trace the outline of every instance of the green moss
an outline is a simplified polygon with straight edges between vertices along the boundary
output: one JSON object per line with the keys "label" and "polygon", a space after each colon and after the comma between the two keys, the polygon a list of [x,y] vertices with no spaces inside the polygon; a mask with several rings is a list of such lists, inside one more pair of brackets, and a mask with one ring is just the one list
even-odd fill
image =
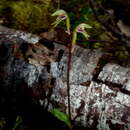
{"label": "green moss", "polygon": [[46,2],[38,3],[33,3],[33,1],[29,0],[28,1],[24,1],[12,2],[11,6],[12,12],[13,26],[19,29],[25,30],[33,32],[37,32],[39,30],[43,28],[47,28],[49,27],[49,23],[48,19],[49,15],[49,8],[51,8],[50,5],[51,0],[46,0]]}
{"label": "green moss", "polygon": [[16,1],[12,0],[5,5],[4,3],[8,2],[6,1],[8,0],[1,0],[0,5],[0,15],[2,15],[2,11],[6,8],[9,8],[10,12],[9,12],[10,14],[7,19],[9,19],[9,24],[11,24],[11,26],[17,29],[19,29],[31,32],[37,32],[43,29],[48,29],[50,25],[52,22],[50,15],[54,10],[53,4],[52,0],[20,0]]}

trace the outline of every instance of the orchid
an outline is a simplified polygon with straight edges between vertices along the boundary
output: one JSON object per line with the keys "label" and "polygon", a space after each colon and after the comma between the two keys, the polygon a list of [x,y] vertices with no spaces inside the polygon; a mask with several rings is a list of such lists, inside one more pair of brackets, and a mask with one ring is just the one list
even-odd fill
{"label": "orchid", "polygon": [[[57,16],[56,20],[51,24],[55,27],[63,21],[66,20],[66,24],[67,30],[66,32],[70,35],[70,20],[68,16],[67,12],[61,9],[58,10],[51,15],[53,16]],[[74,46],[76,43],[77,37],[77,33],[80,33],[87,39],[90,37],[86,30],[87,29],[93,28],[91,26],[85,23],[82,23],[80,24],[75,28],[73,32],[72,43],[71,42],[72,46],[72,50],[71,48],[72,51],[70,52],[73,52]]]}
{"label": "orchid", "polygon": [[67,13],[65,13],[67,12],[61,9],[58,10],[51,15],[53,16],[57,16],[56,20],[54,20],[56,21],[51,24],[55,27],[63,21],[66,20],[66,24],[67,30],[66,32],[70,35],[70,20]]}
{"label": "orchid", "polygon": [[[68,112],[70,122],[71,120],[71,112],[70,97],[70,83],[69,79],[70,73],[71,64],[72,54],[73,53],[77,38],[77,33],[81,33],[87,40],[90,37],[86,30],[87,29],[93,28],[89,25],[84,23],[79,24],[76,28],[75,28],[73,32],[71,46],[69,46],[68,60],[67,67],[68,65],[67,70],[67,85],[68,101]],[[57,17],[54,23],[51,24],[55,27],[60,23],[65,20],[66,20],[66,24],[67,30],[66,32],[70,35],[70,20],[67,13],[64,10],[60,9],[58,10],[51,15],[53,16],[57,16]],[[57,112],[52,113],[56,115],[55,116],[59,118],[60,116],[60,120],[64,121],[65,123],[66,121],[66,117],[63,119],[61,119],[61,113],[60,113],[56,111]],[[68,123],[68,120],[67,121]]]}
{"label": "orchid", "polygon": [[81,33],[87,40],[90,36],[87,32],[86,29],[88,29],[93,28],[89,25],[84,23],[79,24],[76,28],[75,28],[73,32],[72,43],[71,42],[72,46],[71,52],[75,51],[74,50],[74,46],[76,43],[77,37],[77,33]]}

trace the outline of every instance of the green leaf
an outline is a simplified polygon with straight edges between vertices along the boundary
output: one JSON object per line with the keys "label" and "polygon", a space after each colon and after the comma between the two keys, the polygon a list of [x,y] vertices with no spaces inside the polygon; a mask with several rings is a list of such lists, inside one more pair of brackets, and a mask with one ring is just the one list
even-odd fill
{"label": "green leaf", "polygon": [[6,121],[4,117],[3,117],[1,118],[0,119],[0,129],[1,129],[6,125]]}
{"label": "green leaf", "polygon": [[55,108],[51,110],[51,113],[57,118],[61,121],[62,121],[70,128],[72,128],[71,122],[70,121],[68,115],[67,115],[59,110],[60,109]]}
{"label": "green leaf", "polygon": [[12,130],[16,130],[18,126],[22,123],[22,118],[19,116],[17,116],[16,119],[14,126]]}

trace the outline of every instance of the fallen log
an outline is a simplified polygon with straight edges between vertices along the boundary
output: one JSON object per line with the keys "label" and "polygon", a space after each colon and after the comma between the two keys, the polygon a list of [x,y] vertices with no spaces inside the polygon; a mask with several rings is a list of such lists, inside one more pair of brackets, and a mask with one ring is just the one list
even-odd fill
{"label": "fallen log", "polygon": [[[72,119],[75,124],[83,126],[87,129],[110,130],[114,130],[118,128],[120,130],[130,130],[130,89],[129,85],[130,79],[129,77],[130,73],[130,69],[128,68],[122,67],[116,64],[109,63],[109,55],[103,52],[99,49],[95,50],[85,49],[77,45],[72,57],[72,64],[70,72],[70,87],[71,109]],[[47,43],[43,40],[39,40],[40,38],[36,36],[32,42],[29,37],[28,33],[24,33],[24,37],[27,37],[27,38],[20,37],[22,32],[17,31],[18,36],[15,34],[16,30],[9,29],[1,26],[0,29],[0,82],[1,86],[0,99],[0,105],[4,107],[2,99],[10,95],[11,99],[15,92],[16,95],[17,90],[24,86],[25,87],[29,88],[29,97],[36,100],[42,106],[49,111],[54,108],[58,108],[62,111],[66,113],[68,112],[67,89],[66,85],[67,79],[67,66],[68,50],[66,46],[55,43]],[[9,97],[6,101],[10,102]],[[29,44],[34,43],[36,44]]]}

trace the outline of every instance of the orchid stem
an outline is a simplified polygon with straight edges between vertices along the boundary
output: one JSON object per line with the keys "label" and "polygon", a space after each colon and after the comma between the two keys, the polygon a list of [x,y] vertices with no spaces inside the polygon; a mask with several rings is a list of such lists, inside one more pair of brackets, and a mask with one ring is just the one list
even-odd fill
{"label": "orchid stem", "polygon": [[70,76],[71,64],[72,56],[71,49],[71,45],[69,48],[68,60],[67,65],[67,86],[68,100],[68,113],[70,121],[71,121],[71,110],[70,97]]}

